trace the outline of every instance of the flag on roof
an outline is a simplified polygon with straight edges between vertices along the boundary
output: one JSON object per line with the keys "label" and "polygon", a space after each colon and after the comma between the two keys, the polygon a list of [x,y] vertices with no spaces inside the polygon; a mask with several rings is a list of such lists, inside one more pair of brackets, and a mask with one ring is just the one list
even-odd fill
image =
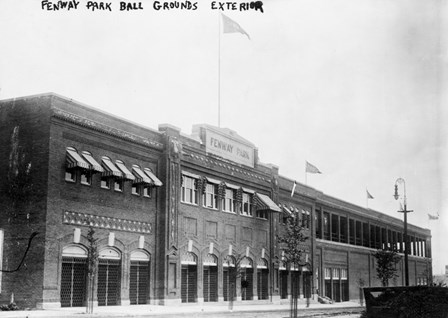
{"label": "flag on roof", "polygon": [[291,193],[291,196],[292,198],[295,192],[296,185],[296,181],[294,181]]}
{"label": "flag on roof", "polygon": [[226,33],[240,33],[246,35],[250,41],[250,37],[248,33],[236,22],[225,15],[221,13],[222,17],[223,25],[223,32]]}
{"label": "flag on roof", "polygon": [[318,168],[307,161],[306,162],[306,172],[308,173],[321,174],[321,172]]}
{"label": "flag on roof", "polygon": [[368,190],[366,189],[367,200],[368,199],[374,199],[374,197],[370,194]]}
{"label": "flag on roof", "polygon": [[438,220],[439,218],[439,216],[437,215],[432,215],[428,213],[428,216],[429,220]]}

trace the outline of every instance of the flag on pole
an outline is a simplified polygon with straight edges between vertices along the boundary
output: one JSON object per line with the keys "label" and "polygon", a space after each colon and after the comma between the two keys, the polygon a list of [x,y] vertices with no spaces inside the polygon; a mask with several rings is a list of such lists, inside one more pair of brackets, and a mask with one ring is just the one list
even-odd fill
{"label": "flag on pole", "polygon": [[428,219],[431,220],[438,220],[439,218],[439,216],[437,215],[432,215],[428,213]]}
{"label": "flag on pole", "polygon": [[248,33],[236,22],[225,15],[221,13],[222,17],[223,25],[223,32],[226,33],[240,33],[246,35],[250,41],[250,37]]}
{"label": "flag on pole", "polygon": [[368,190],[366,189],[367,200],[368,199],[374,199],[374,197],[370,194]]}
{"label": "flag on pole", "polygon": [[294,181],[291,193],[291,196],[292,198],[295,192],[296,185],[296,181]]}
{"label": "flag on pole", "polygon": [[321,171],[315,166],[311,164],[307,161],[306,162],[306,172],[308,173],[321,174]]}

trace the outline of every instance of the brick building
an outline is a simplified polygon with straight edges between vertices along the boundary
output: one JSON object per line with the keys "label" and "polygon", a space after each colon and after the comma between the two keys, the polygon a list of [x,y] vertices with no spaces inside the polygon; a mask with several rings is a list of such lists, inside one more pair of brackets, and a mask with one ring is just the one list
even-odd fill
{"label": "brick building", "polygon": [[[358,298],[359,284],[378,285],[372,251],[386,246],[395,247],[403,253],[402,221],[379,212],[357,206],[298,183],[291,197],[293,181],[279,174],[278,166],[260,163],[256,146],[233,131],[204,124],[194,126],[192,135],[184,135],[177,127],[161,124],[157,130],[147,128],[54,94],[45,94],[0,101],[1,140],[0,145],[1,181],[0,260],[3,271],[13,270],[19,265],[26,249],[30,246],[24,262],[17,272],[2,272],[0,282],[1,302],[8,302],[12,293],[20,307],[34,307],[85,306],[87,290],[88,232],[91,227],[97,240],[98,253],[94,300],[98,306],[152,304],[170,304],[235,301],[264,302],[282,302],[290,298],[292,281],[298,282],[301,298],[308,294],[321,294],[340,302]],[[409,225],[411,248],[409,262],[411,284],[425,284],[431,276],[431,239],[429,230]],[[276,237],[284,233],[286,218],[291,215],[297,216],[310,239],[303,244],[305,266],[297,268],[286,263]],[[403,263],[399,263],[397,285],[403,285]],[[37,233],[29,245],[29,237]]]}

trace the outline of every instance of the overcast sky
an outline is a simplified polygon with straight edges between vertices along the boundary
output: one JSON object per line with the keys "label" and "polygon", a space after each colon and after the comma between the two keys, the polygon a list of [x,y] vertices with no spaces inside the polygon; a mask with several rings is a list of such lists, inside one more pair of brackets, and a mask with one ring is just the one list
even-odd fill
{"label": "overcast sky", "polygon": [[[263,11],[224,11],[226,15],[239,24],[251,37],[238,33],[221,34],[219,11],[210,9],[212,1],[200,0],[196,10],[155,10],[152,0],[141,1],[142,10],[120,11],[119,1],[111,0],[111,11],[87,10],[87,0],[79,0],[78,9],[51,11],[38,0],[0,0],[0,99],[50,92],[54,92],[154,129],[163,122],[180,127],[184,133],[190,134],[192,125],[199,123],[218,125],[218,95],[221,107],[221,126],[234,130],[257,146],[261,162],[277,164],[282,175],[305,183],[305,159],[323,171],[322,175],[308,175],[307,184],[330,195],[366,207],[366,187],[375,198],[368,202],[369,207],[400,219],[399,204],[392,198],[397,177],[405,178],[408,208],[415,211],[409,215],[409,223],[432,229],[433,239],[434,273],[439,275],[448,263],[448,250],[441,245],[447,240],[448,223],[447,171],[447,33],[447,1],[439,0],[268,0],[263,3]],[[428,222],[428,213],[441,216],[439,220]]]}

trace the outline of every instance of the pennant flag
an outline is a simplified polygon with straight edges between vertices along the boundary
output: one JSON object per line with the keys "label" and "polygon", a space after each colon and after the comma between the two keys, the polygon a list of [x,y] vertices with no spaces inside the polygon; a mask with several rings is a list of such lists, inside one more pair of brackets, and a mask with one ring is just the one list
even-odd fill
{"label": "pennant flag", "polygon": [[400,211],[404,211],[404,209],[402,204],[400,201],[399,205],[400,203]]}
{"label": "pennant flag", "polygon": [[439,216],[437,215],[432,215],[428,213],[428,216],[429,220],[438,220],[439,218]]}
{"label": "pennant flag", "polygon": [[224,14],[220,14],[222,15],[223,23],[223,32],[226,33],[240,33],[246,35],[250,41],[250,37],[248,33],[236,22],[225,15]]}
{"label": "pennant flag", "polygon": [[306,172],[308,173],[321,174],[321,171],[315,166],[311,164],[307,161],[306,162]]}
{"label": "pennant flag", "polygon": [[370,194],[368,190],[366,189],[367,200],[368,199],[374,199],[374,197]]}
{"label": "pennant flag", "polygon": [[295,192],[296,185],[296,181],[294,181],[291,193],[291,196],[292,198]]}

